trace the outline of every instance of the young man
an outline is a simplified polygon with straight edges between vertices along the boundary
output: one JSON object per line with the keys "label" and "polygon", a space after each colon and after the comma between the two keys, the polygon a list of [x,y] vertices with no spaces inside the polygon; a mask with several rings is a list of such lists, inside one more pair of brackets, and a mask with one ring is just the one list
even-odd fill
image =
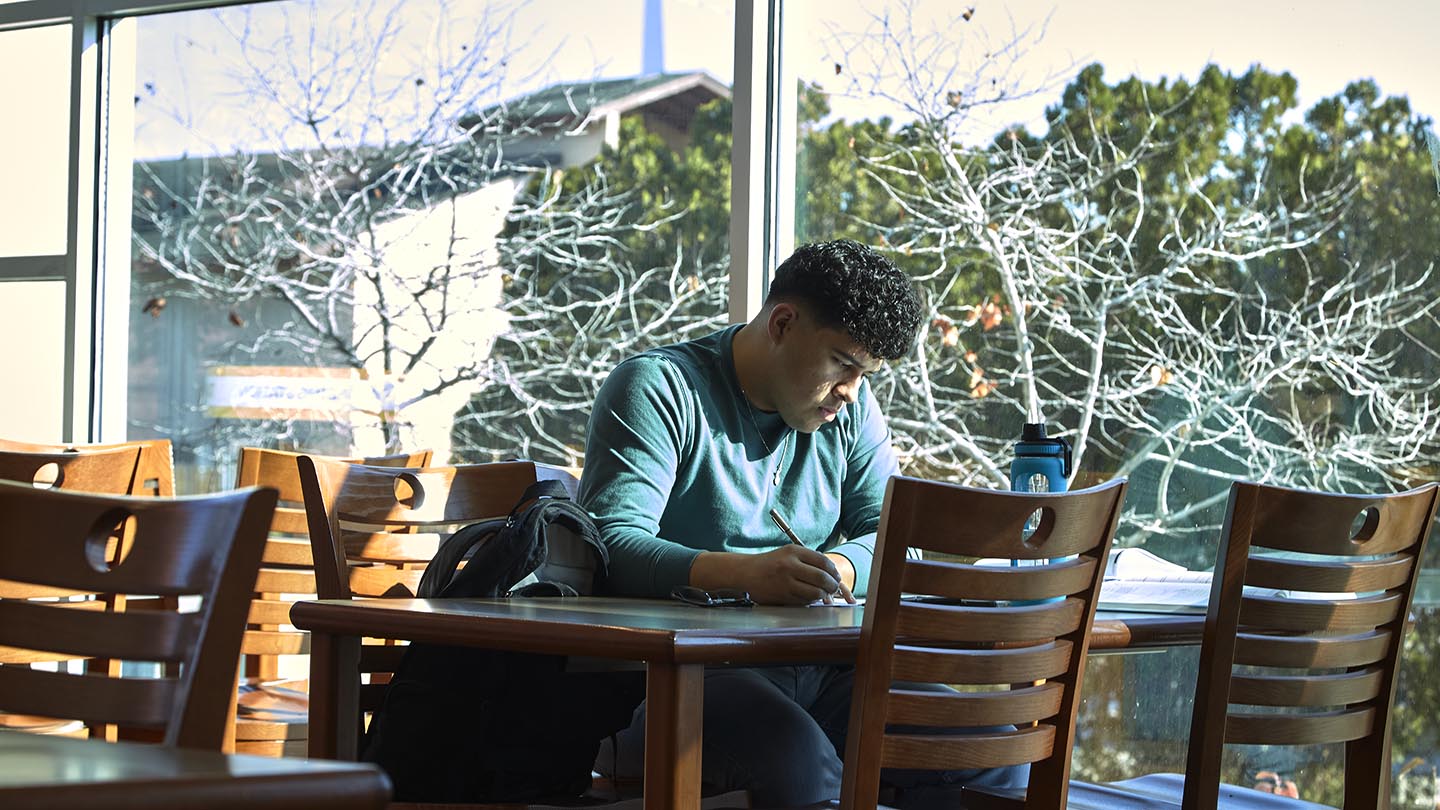
{"label": "young man", "polygon": [[[676,586],[743,590],[761,604],[799,604],[865,594],[886,482],[898,469],[895,452],[866,375],[911,350],[922,317],[920,300],[908,278],[880,254],[851,240],[802,246],[777,269],[763,308],[752,321],[700,339],[645,352],[618,365],[599,392],[589,426],[579,501],[594,515],[611,556],[608,586],[614,594],[665,598]],[[837,797],[853,676],[852,666],[809,666],[710,670],[705,683],[703,778],[707,792],[748,789],[755,806],[799,806]],[[603,747],[596,768],[623,777],[640,777],[643,760],[644,705],[629,728]],[[979,778],[990,784],[1024,784],[1024,768],[942,775],[944,784]],[[800,543],[792,543],[769,517],[773,508],[788,522]]]}

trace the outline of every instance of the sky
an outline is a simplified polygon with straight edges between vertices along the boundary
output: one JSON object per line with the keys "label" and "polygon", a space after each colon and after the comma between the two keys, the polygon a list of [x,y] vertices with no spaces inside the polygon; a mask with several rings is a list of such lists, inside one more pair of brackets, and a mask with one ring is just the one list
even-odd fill
{"label": "sky", "polygon": [[[1035,128],[1067,79],[1084,64],[1101,62],[1111,82],[1135,73],[1146,79],[1193,77],[1209,62],[1239,74],[1256,62],[1273,71],[1288,70],[1297,78],[1302,109],[1358,78],[1375,78],[1383,93],[1408,95],[1415,111],[1440,119],[1440,0],[1372,0],[1368,3],[1205,0],[1184,3],[1167,0],[913,0],[786,0],[786,55],[798,76],[830,90],[835,114],[850,118],[904,114],[837,80],[834,64],[852,61],[854,33],[879,30],[879,19],[902,25],[907,4],[917,32],[941,42],[922,69],[945,63],[964,71],[973,55],[1019,38],[1026,46],[1009,77],[1018,86],[1051,88],[1030,98],[1005,105],[977,124],[985,137],[1016,121]],[[490,89],[495,97],[509,98],[554,82],[636,75],[641,69],[644,0],[532,0],[508,4],[453,0],[446,24],[412,0],[395,39],[398,55],[391,65],[398,74],[414,70],[463,44],[483,10],[495,21],[511,11],[508,41],[489,46],[507,51],[506,80]],[[255,110],[236,110],[221,64],[234,61],[236,50],[216,28],[216,13],[205,11],[142,18],[136,95],[167,114],[182,106],[192,129],[188,135],[163,116],[138,116],[137,157],[203,152],[254,124]],[[666,70],[705,70],[727,84],[733,79],[733,6],[724,0],[662,0]],[[355,6],[347,2],[322,2],[314,20],[353,38]],[[263,5],[249,23],[262,40],[277,31],[278,6],[303,7],[299,3]],[[308,14],[291,14],[292,27],[307,22]],[[956,16],[973,8],[968,23]]]}

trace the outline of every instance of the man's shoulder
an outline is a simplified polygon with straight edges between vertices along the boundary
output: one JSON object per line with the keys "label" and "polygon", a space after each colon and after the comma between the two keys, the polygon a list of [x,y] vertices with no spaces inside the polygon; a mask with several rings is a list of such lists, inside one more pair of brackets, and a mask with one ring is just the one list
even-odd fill
{"label": "man's shoulder", "polygon": [[674,378],[674,374],[686,380],[702,380],[708,378],[720,364],[722,357],[721,345],[723,336],[733,330],[727,329],[693,340],[653,348],[632,356],[621,362],[616,370],[625,369],[625,373],[633,376],[648,377],[660,375]]}

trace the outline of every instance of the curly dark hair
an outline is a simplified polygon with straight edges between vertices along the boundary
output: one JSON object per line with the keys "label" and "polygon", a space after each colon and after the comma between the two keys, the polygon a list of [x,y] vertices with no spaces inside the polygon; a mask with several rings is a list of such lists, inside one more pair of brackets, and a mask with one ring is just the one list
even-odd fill
{"label": "curly dark hair", "polygon": [[872,356],[880,359],[895,360],[910,352],[921,321],[921,301],[910,279],[890,261],[869,247],[848,238],[802,245],[777,268],[769,289],[766,304],[782,299],[798,300],[806,304],[823,326],[842,329]]}

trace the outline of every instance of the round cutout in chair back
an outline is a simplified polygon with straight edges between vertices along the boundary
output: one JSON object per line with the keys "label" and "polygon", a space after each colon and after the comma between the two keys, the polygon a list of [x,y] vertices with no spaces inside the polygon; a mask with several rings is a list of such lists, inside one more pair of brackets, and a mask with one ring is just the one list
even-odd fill
{"label": "round cutout in chair back", "polygon": [[36,469],[31,482],[36,489],[59,489],[64,477],[64,470],[55,462],[47,462]]}
{"label": "round cutout in chair back", "polygon": [[109,573],[122,563],[129,554],[138,521],[136,515],[128,510],[118,507],[106,511],[96,518],[84,541],[84,552],[87,562],[92,569],[100,573]]}
{"label": "round cutout in chair back", "polygon": [[1373,538],[1378,528],[1380,515],[1378,507],[1372,505],[1362,509],[1351,522],[1350,539],[1356,543],[1363,543]]}
{"label": "round cutout in chair back", "polygon": [[1022,542],[1027,548],[1038,549],[1048,540],[1055,524],[1055,514],[1053,509],[1048,507],[1038,507],[1027,518],[1022,530]]}
{"label": "round cutout in chair back", "polygon": [[394,493],[397,502],[410,509],[419,509],[424,503],[424,488],[418,476],[410,472],[401,472],[394,477]]}

